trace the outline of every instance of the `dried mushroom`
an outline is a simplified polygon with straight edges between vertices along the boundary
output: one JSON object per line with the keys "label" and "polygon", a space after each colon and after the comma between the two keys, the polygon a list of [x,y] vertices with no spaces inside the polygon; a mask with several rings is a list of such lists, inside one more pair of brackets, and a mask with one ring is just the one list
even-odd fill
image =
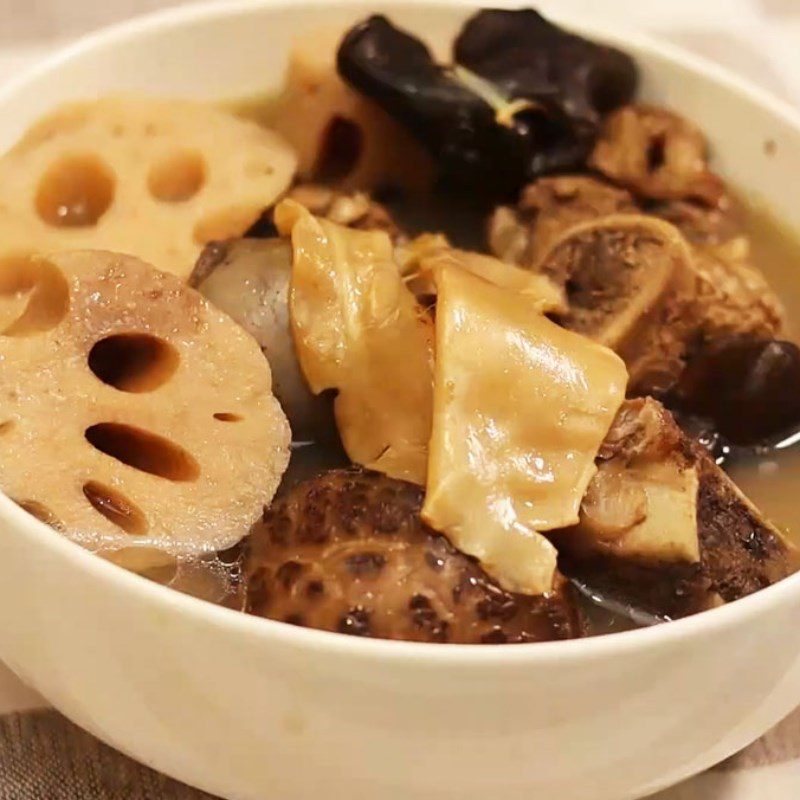
{"label": "dried mushroom", "polygon": [[569,311],[558,320],[570,329],[588,336],[619,353],[625,361],[630,374],[630,391],[642,394],[662,393],[670,388],[684,369],[686,354],[696,330],[695,306],[696,287],[691,250],[677,229],[665,222],[643,215],[610,215],[569,229],[537,265],[537,270],[565,287]]}
{"label": "dried mushroom", "polygon": [[583,501],[579,526],[560,534],[558,541],[567,571],[603,593],[614,596],[663,619],[675,618],[742,597],[793,573],[798,563],[798,553],[785,537],[754,507],[702,448],[686,437],[666,410],[657,401],[647,398],[624,403],[598,456],[598,470]]}
{"label": "dried mushroom", "polygon": [[481,644],[519,643],[571,638],[583,635],[582,621],[570,585],[559,575],[548,597],[530,597],[506,592],[473,561],[420,521],[421,488],[371,471],[351,470],[331,471],[297,486],[272,506],[248,539],[244,563],[248,587],[247,610],[254,614],[294,624],[360,636],[416,641]]}
{"label": "dried mushroom", "polygon": [[536,594],[551,592],[556,573],[556,550],[539,532],[576,523],[580,502],[595,471],[594,458],[624,397],[627,375],[622,361],[608,349],[562,328],[531,309],[525,297],[489,283],[462,270],[449,268],[438,273],[434,409],[427,490],[422,517],[432,528],[444,533],[459,550],[477,558],[488,573],[508,591]]}
{"label": "dried mushroom", "polygon": [[424,145],[434,159],[442,184],[477,189],[483,197],[509,197],[527,182],[544,173],[582,167],[593,145],[603,114],[629,101],[636,87],[636,69],[632,60],[621,52],[588,41],[554,26],[533,10],[480,11],[468,20],[454,44],[454,67],[437,64],[428,48],[418,39],[392,25],[384,16],[373,16],[351,29],[342,41],[336,61],[340,75],[359,92],[377,103]]}
{"label": "dried mushroom", "polygon": [[657,200],[694,200],[711,207],[720,207],[727,201],[724,182],[709,169],[707,143],[704,136],[691,122],[665,109],[646,105],[632,105],[621,108],[609,115],[589,161],[589,165],[605,176],[645,198]]}
{"label": "dried mushroom", "polygon": [[542,178],[524,188],[517,206],[499,206],[492,215],[489,224],[489,244],[493,253],[503,260],[527,268],[533,268],[559,237],[575,225],[617,213],[635,212],[637,208],[631,193],[589,176],[579,175],[568,175],[549,178]]}
{"label": "dried mushroom", "polygon": [[394,260],[391,241],[385,232],[352,230],[313,216],[295,201],[282,202],[276,210],[276,223],[283,234],[291,234],[294,257],[290,297],[290,316],[297,357],[311,391],[338,390],[333,409],[344,448],[353,461],[398,478],[424,484],[431,421],[433,341],[432,323],[403,282]]}
{"label": "dried mushroom", "polygon": [[678,408],[713,420],[720,434],[736,445],[750,445],[776,438],[781,434],[795,431],[800,425],[800,348],[792,342],[776,340],[756,340],[745,337],[735,337],[728,340],[721,340],[707,347],[693,358],[670,396],[670,403]]}
{"label": "dried mushroom", "polygon": [[5,447],[0,455],[0,485],[5,493],[75,541],[95,551],[121,551],[136,548],[147,558],[187,557],[229,547],[241,539],[273,495],[288,461],[289,427],[271,391],[270,369],[252,338],[175,277],[155,270],[135,258],[103,252],[77,252],[24,261],[2,271],[3,295],[26,290],[30,301],[15,322],[5,327],[0,342]]}
{"label": "dried mushroom", "polygon": [[289,319],[289,288],[292,271],[292,246],[287,240],[243,238],[207,245],[189,282],[218,308],[226,313],[256,340],[269,363],[272,371],[274,392],[289,420],[294,440],[330,441],[336,434],[330,399],[311,392],[300,369],[291,333]]}

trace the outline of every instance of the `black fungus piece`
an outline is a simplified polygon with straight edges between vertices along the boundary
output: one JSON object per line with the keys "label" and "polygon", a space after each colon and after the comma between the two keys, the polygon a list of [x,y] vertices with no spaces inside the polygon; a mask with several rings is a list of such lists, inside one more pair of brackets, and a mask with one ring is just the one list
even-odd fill
{"label": "black fungus piece", "polygon": [[396,27],[383,16],[373,16],[352,28],[341,43],[337,60],[339,74],[358,91],[378,103],[428,149],[440,168],[440,183],[450,188],[476,190],[486,200],[512,197],[526,183],[546,173],[583,168],[597,136],[602,115],[631,99],[637,84],[635,63],[621,52],[595,44],[556,27],[532,10],[479,12],[468,21],[455,43],[455,67],[439,65],[423,42]]}
{"label": "black fungus piece", "polygon": [[737,338],[710,347],[691,360],[683,375],[671,401],[676,407],[713,420],[720,434],[736,445],[751,445],[780,438],[800,427],[800,349],[792,342],[777,340],[757,340]]}
{"label": "black fungus piece", "polygon": [[493,83],[504,95],[515,98],[532,97],[543,102],[553,102],[572,119],[585,120],[596,125],[604,114],[628,102],[637,89],[637,70],[632,58],[614,48],[600,45],[568,32],[548,21],[538,11],[531,9],[510,10],[488,9],[478,12],[466,22],[454,45],[454,60]]}

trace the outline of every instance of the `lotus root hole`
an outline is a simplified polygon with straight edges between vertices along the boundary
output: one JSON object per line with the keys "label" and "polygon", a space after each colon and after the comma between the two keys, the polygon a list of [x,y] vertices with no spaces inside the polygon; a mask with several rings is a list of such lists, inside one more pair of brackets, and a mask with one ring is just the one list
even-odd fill
{"label": "lotus root hole", "polygon": [[227,422],[238,422],[243,419],[241,415],[229,412],[217,412],[213,414],[214,418],[220,421]]}
{"label": "lotus root hole", "polygon": [[6,420],[0,423],[0,435],[8,433],[15,427],[15,420]]}
{"label": "lotus root hole", "polygon": [[88,364],[93,374],[104,383],[122,391],[134,393],[150,392],[165,384],[173,375],[178,367],[180,359],[177,351],[171,344],[160,338],[149,334],[139,333],[123,333],[105,337],[94,344],[88,356]]}
{"label": "lotus root hole", "polygon": [[195,226],[193,235],[196,243],[202,245],[215,241],[219,241],[243,235],[260,216],[264,209],[257,207],[231,207],[212,212],[201,218]]}
{"label": "lotus root hole", "polygon": [[193,456],[176,443],[151,432],[133,426],[120,423],[106,422],[93,425],[85,430],[85,437],[90,444],[101,452],[135,469],[176,482],[196,481],[200,474],[199,465]]}
{"label": "lotus root hole", "polygon": [[62,321],[69,309],[69,285],[61,270],[49,261],[30,255],[17,255],[0,258],[0,334],[7,336],[29,336],[52,329]]}
{"label": "lotus root hole", "polygon": [[16,501],[18,505],[35,518],[58,531],[64,531],[65,529],[63,524],[51,510],[44,504],[35,500],[23,500],[21,501]]}
{"label": "lotus root hole", "polygon": [[201,155],[195,152],[176,152],[162,159],[151,168],[148,178],[148,187],[152,196],[158,200],[170,203],[178,203],[187,201],[197,194],[203,186],[206,180],[206,169],[205,162]]}
{"label": "lotus root hole", "polygon": [[101,159],[92,155],[74,155],[63,157],[49,168],[41,178],[35,200],[37,213],[44,222],[55,227],[90,227],[95,225],[110,207],[114,199],[116,181],[113,173]]}
{"label": "lotus root hole", "polygon": [[146,517],[140,508],[118,490],[96,481],[89,481],[83,485],[83,493],[94,509],[113,524],[132,536],[140,536],[147,533],[149,527]]}
{"label": "lotus root hole", "polygon": [[647,168],[649,172],[654,172],[663,167],[665,162],[666,150],[666,140],[664,136],[656,136],[650,142],[647,149]]}
{"label": "lotus root hole", "polygon": [[334,182],[346,178],[356,167],[361,157],[363,149],[363,134],[359,125],[352,121],[338,115],[333,117],[326,127],[322,137],[318,155],[313,171],[315,179],[321,182]]}

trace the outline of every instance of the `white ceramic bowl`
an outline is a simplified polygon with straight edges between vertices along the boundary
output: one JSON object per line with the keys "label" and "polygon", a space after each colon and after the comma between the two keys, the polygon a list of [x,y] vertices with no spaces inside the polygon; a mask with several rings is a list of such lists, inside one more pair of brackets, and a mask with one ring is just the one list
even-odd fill
{"label": "white ceramic bowl", "polygon": [[[189,598],[131,575],[80,550],[0,496],[0,656],[69,718],[120,750],[183,781],[235,800],[307,800],[312,797],[393,800],[557,797],[569,800],[624,800],[645,795],[706,768],[754,740],[800,702],[800,575],[722,609],[661,627],[582,641],[500,647],[428,645],[362,640],[251,618]],[[452,2],[368,4],[276,0],[191,7],[135,21],[83,41],[0,92],[0,148],[6,148],[38,114],[67,99],[124,89],[206,97],[246,95],[278,82],[292,35],[315,25],[350,22],[380,7],[402,24],[436,39],[449,36],[470,9]],[[598,28],[577,19],[563,21],[583,33],[624,48],[638,60],[644,75],[643,96],[672,105],[708,131],[723,174],[768,202],[784,219],[800,228],[795,173],[800,167],[800,118],[781,104],[710,64],[632,33]]]}

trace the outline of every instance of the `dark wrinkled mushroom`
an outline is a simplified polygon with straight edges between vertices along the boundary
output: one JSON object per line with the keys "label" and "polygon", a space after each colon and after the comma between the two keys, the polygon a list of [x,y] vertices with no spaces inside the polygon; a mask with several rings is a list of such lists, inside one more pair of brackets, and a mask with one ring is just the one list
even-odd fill
{"label": "dark wrinkled mushroom", "polygon": [[479,190],[484,198],[510,197],[524,184],[545,173],[582,168],[594,143],[602,115],[631,99],[637,82],[635,63],[621,52],[595,44],[558,28],[532,10],[479,12],[468,21],[455,43],[455,67],[438,65],[423,42],[392,25],[384,16],[374,16],[355,26],[344,38],[336,60],[340,75],[358,91],[378,103],[424,145],[438,163],[442,185]]}
{"label": "dark wrinkled mushroom", "polygon": [[778,438],[782,434],[800,427],[800,348],[792,342],[777,340],[755,340],[744,338],[736,338],[708,347],[691,360],[670,401],[679,408],[713,419],[720,433],[736,445],[751,445]]}
{"label": "dark wrinkled mushroom", "polygon": [[458,551],[443,537],[424,524],[420,517],[423,489],[375,472],[356,469],[329,471],[292,489],[273,503],[246,541],[244,563],[248,613],[295,624],[359,636],[419,641],[459,643],[518,643],[575,637],[583,634],[582,619],[571,586],[559,575],[552,595],[533,597],[514,594],[501,589],[474,560]]}

